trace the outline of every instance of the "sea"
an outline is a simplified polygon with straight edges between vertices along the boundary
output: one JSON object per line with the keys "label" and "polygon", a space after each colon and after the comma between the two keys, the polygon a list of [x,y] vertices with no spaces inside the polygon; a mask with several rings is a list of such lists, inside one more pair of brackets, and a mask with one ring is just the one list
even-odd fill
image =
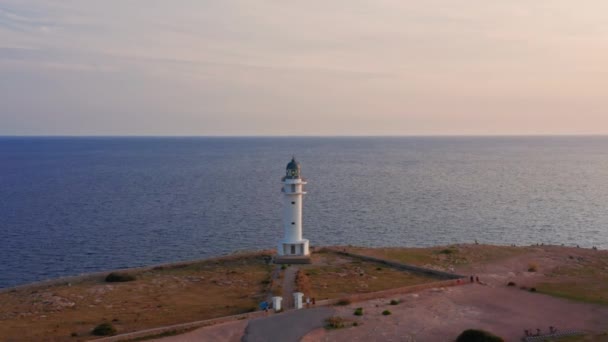
{"label": "sea", "polygon": [[225,255],[241,251],[274,248],[281,237],[281,178],[292,155],[301,163],[303,176],[308,179],[303,211],[303,232],[313,245],[410,246],[417,247],[474,242],[505,245],[551,244],[608,249],[608,137],[535,137],[0,137],[0,287],[9,287],[62,276]]}

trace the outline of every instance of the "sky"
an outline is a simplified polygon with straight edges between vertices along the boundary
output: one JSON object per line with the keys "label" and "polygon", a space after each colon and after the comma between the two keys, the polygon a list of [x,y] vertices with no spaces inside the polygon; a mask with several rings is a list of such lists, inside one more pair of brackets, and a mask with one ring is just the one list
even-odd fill
{"label": "sky", "polygon": [[292,1],[288,0],[0,0],[0,135],[461,135],[608,134],[608,0],[536,0],[429,0],[425,1],[383,0]]}

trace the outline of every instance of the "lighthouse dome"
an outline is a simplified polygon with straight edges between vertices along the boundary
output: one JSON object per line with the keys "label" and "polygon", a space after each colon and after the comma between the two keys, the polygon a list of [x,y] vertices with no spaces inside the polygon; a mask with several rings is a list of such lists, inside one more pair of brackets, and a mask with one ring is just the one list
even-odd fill
{"label": "lighthouse dome", "polygon": [[294,158],[287,164],[286,171],[286,178],[290,179],[299,178],[300,176],[300,168],[301,170],[300,164],[296,161],[294,156]]}

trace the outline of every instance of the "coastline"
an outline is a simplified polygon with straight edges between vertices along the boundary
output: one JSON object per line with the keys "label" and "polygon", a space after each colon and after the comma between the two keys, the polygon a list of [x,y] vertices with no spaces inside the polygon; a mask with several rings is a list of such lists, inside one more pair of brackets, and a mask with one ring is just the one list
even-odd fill
{"label": "coastline", "polygon": [[[375,304],[386,300],[424,297],[433,302],[443,300],[444,294],[458,303],[464,298],[475,303],[497,320],[509,319],[491,303],[496,296],[539,303],[539,307],[530,308],[530,314],[540,315],[545,302],[557,308],[570,308],[570,303],[578,303],[573,310],[604,310],[608,305],[608,276],[596,270],[608,269],[608,251],[572,247],[540,245],[518,247],[474,244],[458,244],[425,248],[372,248],[349,246],[314,248],[312,264],[279,266],[269,263],[273,250],[253,251],[200,260],[193,260],[116,270],[115,272],[134,275],[135,281],[109,283],[103,278],[113,271],[98,272],[37,282],[0,290],[0,301],[6,304],[0,318],[0,334],[14,341],[25,332],[30,340],[52,335],[58,341],[70,341],[73,336],[89,339],[94,326],[102,322],[111,322],[120,334],[131,336],[150,333],[161,334],[175,330],[184,331],[219,323],[262,318],[257,304],[275,295],[290,296],[282,291],[289,279],[284,276],[288,270],[305,272],[303,284],[297,279],[292,288],[316,297],[319,306],[330,307],[345,300],[374,310]],[[468,275],[479,277],[478,284],[487,290],[457,286],[469,284]],[[407,304],[414,310],[423,310],[420,317],[444,313],[424,313],[425,306]],[[517,309],[504,302],[506,312]],[[590,325],[589,330],[596,333],[595,325]],[[508,287],[506,283],[514,283],[517,287]],[[531,288],[538,294],[529,295]],[[458,276],[440,278],[446,274]],[[445,312],[457,313],[451,309]]]}

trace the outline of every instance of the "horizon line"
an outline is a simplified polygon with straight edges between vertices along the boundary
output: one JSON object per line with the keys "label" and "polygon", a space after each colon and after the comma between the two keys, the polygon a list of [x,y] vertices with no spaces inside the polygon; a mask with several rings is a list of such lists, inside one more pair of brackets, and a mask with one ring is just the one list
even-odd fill
{"label": "horizon line", "polygon": [[0,138],[398,138],[419,137],[440,138],[444,137],[448,138],[485,137],[608,137],[608,133],[594,134],[584,134],[574,133],[558,134],[542,133],[540,134],[414,134],[392,135],[310,135],[175,135],[161,134],[157,135],[139,134],[124,135],[118,134],[94,134],[90,135],[78,134],[22,134],[6,135],[0,134]]}

